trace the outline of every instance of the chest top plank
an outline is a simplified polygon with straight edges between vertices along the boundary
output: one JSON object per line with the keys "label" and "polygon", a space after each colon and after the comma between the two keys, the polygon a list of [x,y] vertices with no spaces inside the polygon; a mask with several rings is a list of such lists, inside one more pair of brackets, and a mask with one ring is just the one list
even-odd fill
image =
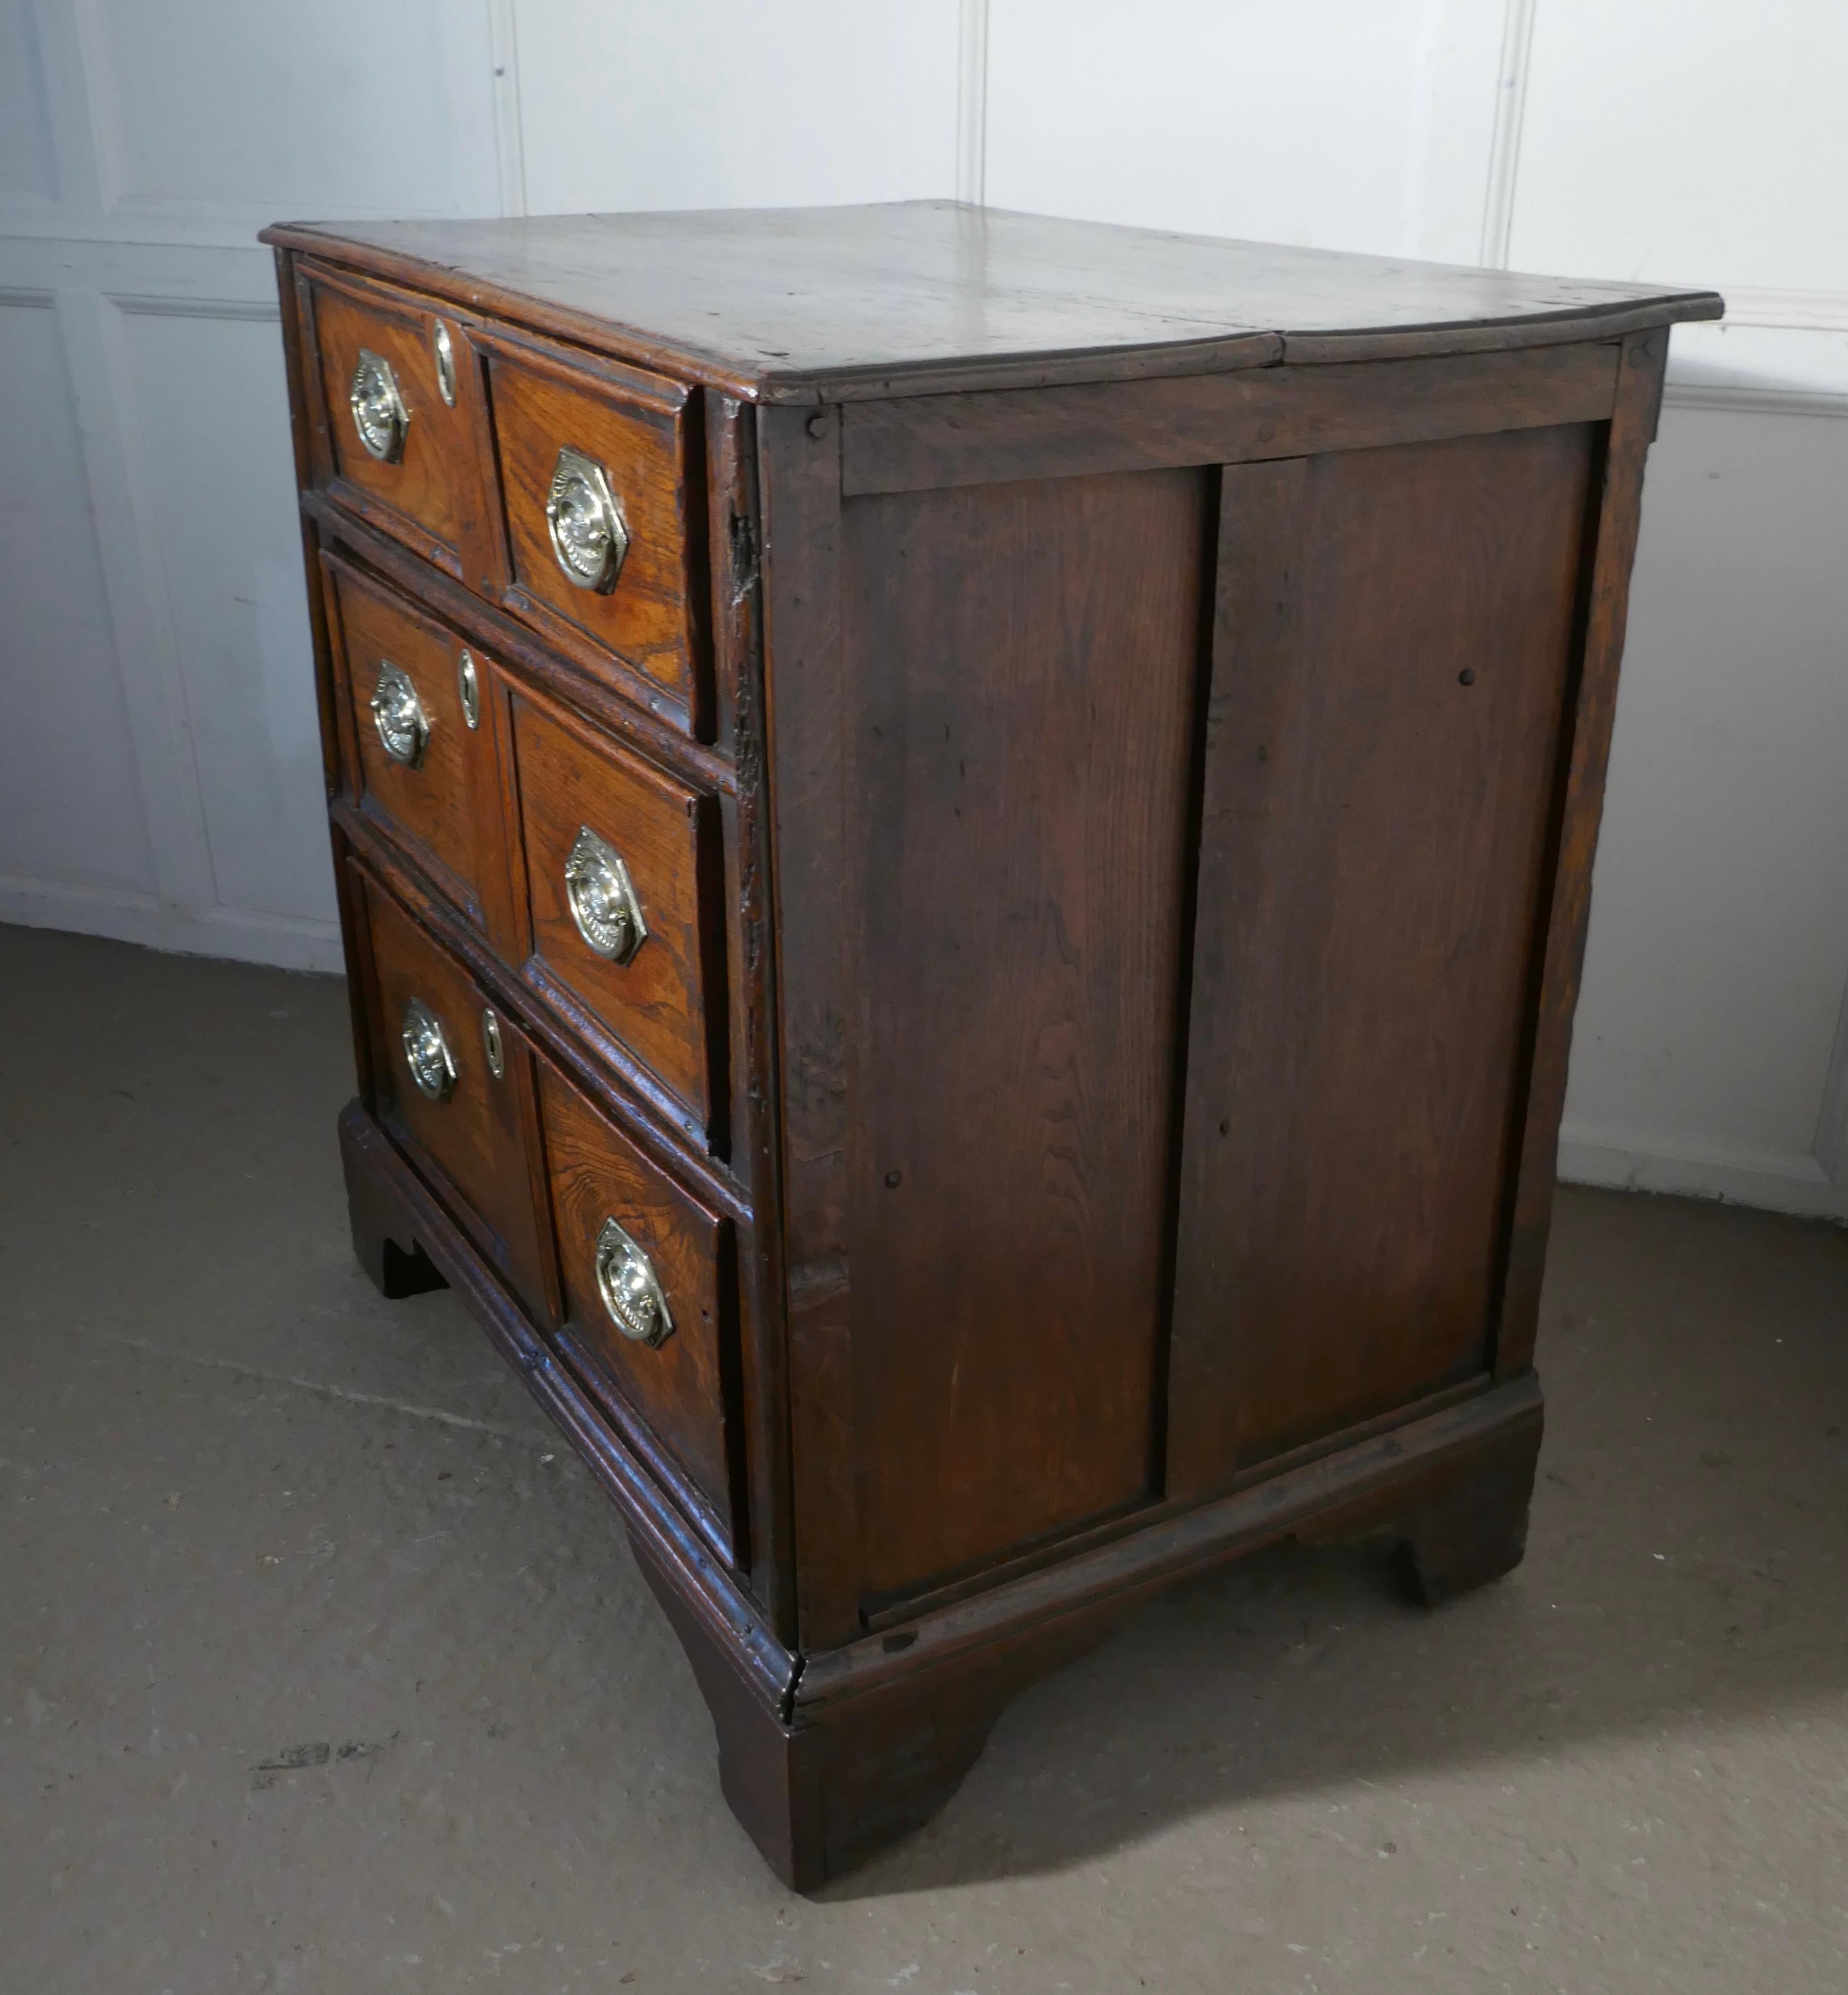
{"label": "chest top plank", "polygon": [[1716,294],[1559,278],[1163,232],[934,201],[829,208],[285,225],[265,239],[420,283],[437,297],[677,370],[753,400],[801,403],[972,387],[1130,378],[1232,368],[1488,351],[1600,337],[1721,313]]}

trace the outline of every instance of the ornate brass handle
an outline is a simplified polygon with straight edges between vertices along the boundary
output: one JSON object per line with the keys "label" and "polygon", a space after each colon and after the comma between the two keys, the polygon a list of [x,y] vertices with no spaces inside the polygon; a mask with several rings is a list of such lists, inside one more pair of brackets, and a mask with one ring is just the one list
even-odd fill
{"label": "ornate brass handle", "polygon": [[478,728],[480,716],[478,676],[475,661],[471,651],[465,647],[461,651],[458,663],[458,680],[460,699],[465,725],[471,731]]}
{"label": "ornate brass handle", "polygon": [[564,871],[568,903],[579,932],[593,952],[623,967],[632,962],[647,937],[648,931],[626,865],[616,850],[587,825],[581,827],[565,861]]}
{"label": "ornate brass handle", "polygon": [[456,1086],[457,1069],[442,1022],[434,1012],[418,999],[411,998],[405,1008],[401,1035],[407,1066],[414,1084],[427,1098],[439,1101],[448,1101]]}
{"label": "ornate brass handle", "polygon": [[546,504],[546,513],[554,553],[562,571],[573,584],[601,594],[614,589],[629,544],[629,534],[603,466],[572,447],[560,449]]}
{"label": "ornate brass handle", "polygon": [[612,1320],[624,1337],[657,1348],[673,1334],[674,1326],[666,1297],[646,1253],[613,1217],[606,1218],[596,1244],[595,1265],[598,1292]]}
{"label": "ornate brass handle", "polygon": [[430,723],[410,678],[401,668],[387,659],[380,661],[375,689],[369,703],[381,741],[389,757],[413,769],[421,766],[430,734]]}
{"label": "ornate brass handle", "polygon": [[456,402],[456,381],[453,341],[447,325],[440,318],[435,321],[432,335],[437,385],[444,404],[453,408]]}
{"label": "ornate brass handle", "polygon": [[375,459],[395,465],[403,456],[410,418],[389,362],[371,350],[362,348],[350,389],[349,400],[355,428],[364,448]]}

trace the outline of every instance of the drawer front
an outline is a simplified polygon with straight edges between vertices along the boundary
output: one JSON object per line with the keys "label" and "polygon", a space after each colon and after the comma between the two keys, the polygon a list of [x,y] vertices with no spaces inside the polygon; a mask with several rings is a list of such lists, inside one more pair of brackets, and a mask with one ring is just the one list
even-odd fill
{"label": "drawer front", "polygon": [[541,1062],[540,1082],[551,1200],[559,1246],[565,1323],[578,1343],[709,1506],[728,1550],[735,1539],[733,1455],[737,1426],[729,1402],[727,1351],[734,1337],[730,1224],[670,1183],[573,1086]]}
{"label": "drawer front", "polygon": [[331,556],[324,556],[340,648],[340,675],[355,785],[363,807],[386,820],[479,926],[506,932],[505,862],[494,740],[495,716],[492,671],[485,656],[389,588]]}
{"label": "drawer front", "polygon": [[485,493],[478,368],[464,324],[403,293],[317,273],[303,279],[317,355],[331,473],[351,503],[369,520],[461,578],[478,582],[488,567],[484,551],[492,544]]}
{"label": "drawer front", "polygon": [[622,688],[682,726],[703,726],[705,703],[695,682],[699,636],[694,537],[699,529],[687,485],[686,390],[674,383],[609,364],[598,367],[488,338],[485,342],[511,585],[507,606],[595,671],[612,654],[634,675]]}
{"label": "drawer front", "polygon": [[708,1017],[722,1028],[725,1014],[722,956],[705,912],[715,910],[721,881],[711,802],[581,728],[561,711],[516,692],[509,702],[524,857],[531,953],[526,973],[542,989],[561,987],[682,1108],[677,1118],[701,1137],[711,1133],[722,1040],[710,1032]]}
{"label": "drawer front", "polygon": [[555,1282],[547,1227],[531,1048],[513,1022],[487,1001],[470,975],[362,868],[354,867],[369,946],[369,1029],[379,1117],[452,1204],[516,1293],[543,1322],[556,1322]]}

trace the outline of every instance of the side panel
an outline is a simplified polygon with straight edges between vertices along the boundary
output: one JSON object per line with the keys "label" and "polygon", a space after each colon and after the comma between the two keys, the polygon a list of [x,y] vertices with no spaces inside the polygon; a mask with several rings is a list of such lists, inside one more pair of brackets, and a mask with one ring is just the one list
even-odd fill
{"label": "side panel", "polygon": [[1133,1503],[1149,1495],[1166,1312],[1178,1008],[1212,472],[1175,469],[852,499],[842,507],[843,653],[855,713],[849,840],[849,924],[858,933],[849,1148],[852,1348],[863,1601],[873,1603]]}
{"label": "side panel", "polygon": [[1524,1092],[1524,1073],[1599,426],[1578,424],[1226,469],[1191,1001],[1169,1399],[1167,1494],[1183,1498],[1225,1485],[1239,1468],[1483,1372],[1490,1358]]}

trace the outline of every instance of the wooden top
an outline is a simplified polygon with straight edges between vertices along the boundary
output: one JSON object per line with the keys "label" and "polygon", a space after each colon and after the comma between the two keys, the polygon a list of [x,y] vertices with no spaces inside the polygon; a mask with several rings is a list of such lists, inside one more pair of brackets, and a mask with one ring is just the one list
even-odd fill
{"label": "wooden top", "polygon": [[859,206],[278,226],[263,239],[410,283],[449,300],[694,376],[753,400],[798,403],[971,387],[1190,373],[1222,369],[1489,350],[1610,336],[1650,325],[1720,316],[1719,296],[1186,235],[934,201]]}

